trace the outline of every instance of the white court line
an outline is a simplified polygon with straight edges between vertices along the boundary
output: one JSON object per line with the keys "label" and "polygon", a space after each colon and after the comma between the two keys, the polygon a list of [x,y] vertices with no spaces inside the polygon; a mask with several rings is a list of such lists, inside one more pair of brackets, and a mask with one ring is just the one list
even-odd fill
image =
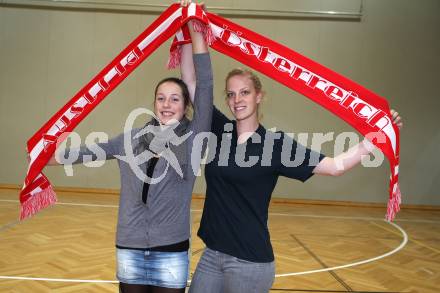
{"label": "white court line", "polygon": [[[322,215],[300,214],[295,214],[273,213],[269,213],[269,215],[280,216],[300,217],[319,218],[345,219],[361,220],[374,221],[382,221],[384,218],[362,217],[340,216],[326,216]],[[56,205],[77,206],[93,207],[114,208],[118,208],[118,205],[93,204],[77,203],[61,202],[57,202]],[[394,222],[408,222],[425,223],[440,224],[440,221],[429,220],[417,219],[395,219]],[[10,200],[0,199],[0,202],[5,202],[18,203],[18,200]],[[192,212],[202,212],[202,209],[191,209]]]}
{"label": "white court line", "polygon": [[349,264],[323,269],[313,270],[302,272],[279,274],[275,275],[275,277],[281,277],[301,275],[316,273],[330,271],[356,266],[368,263],[385,258],[399,251],[400,250],[407,244],[408,240],[408,236],[407,234],[401,227],[394,223],[383,220],[385,222],[392,225],[402,233],[403,239],[403,240],[399,246],[393,250],[389,252],[376,257],[357,262]]}
{"label": "white court line", "polygon": [[3,199],[1,200],[0,201],[2,202],[6,202],[17,203],[20,201],[16,200],[8,200]]}
{"label": "white court line", "polygon": [[0,276],[0,279],[19,280],[43,281],[54,282],[64,282],[85,283],[119,283],[119,281],[113,280],[92,280],[72,279],[65,279],[49,278],[45,278],[25,277],[18,277],[4,276]]}
{"label": "white court line", "polygon": [[[381,220],[393,226],[400,231],[404,239],[398,247],[384,254],[369,259],[339,266],[328,268],[307,271],[290,273],[280,274],[275,275],[275,277],[282,277],[302,275],[336,270],[361,265],[379,260],[394,254],[403,248],[408,243],[408,235],[401,227],[394,223],[386,221],[382,219]],[[87,283],[119,283],[115,280],[93,280],[71,279],[45,278],[27,277],[0,276],[0,279],[19,280],[45,281],[54,282],[64,282]],[[329,216],[303,215],[294,215],[279,213],[270,213],[271,215],[286,216],[302,217],[325,218],[345,219],[362,220],[377,220],[376,218],[360,217],[351,217]],[[118,206],[112,205],[79,204],[75,203],[56,203],[59,204],[79,206],[102,207],[116,207]],[[191,211],[195,212],[201,212],[202,210],[198,209]],[[11,200],[0,200],[1,201],[13,201]]]}
{"label": "white court line", "polygon": [[118,205],[111,205],[93,204],[87,204],[75,203],[71,203],[57,202],[56,205],[60,205],[77,206],[94,207],[114,208],[118,208],[120,206]]}
{"label": "white court line", "polygon": [[[112,205],[94,204],[89,204],[77,203],[61,202],[57,202],[56,205],[61,205],[78,206],[95,207],[113,208],[118,208],[118,205]],[[0,200],[0,202],[6,202],[17,203],[20,201],[16,200]]]}
{"label": "white court line", "polygon": [[[341,216],[328,216],[322,215],[300,214],[292,214],[274,213],[270,213],[270,215],[282,216],[299,217],[320,218],[342,219],[355,219],[359,220],[376,221],[380,220],[380,221],[384,220],[384,218],[364,217]],[[394,219],[393,222],[408,222],[427,223],[440,224],[440,221],[431,220],[415,219]]]}

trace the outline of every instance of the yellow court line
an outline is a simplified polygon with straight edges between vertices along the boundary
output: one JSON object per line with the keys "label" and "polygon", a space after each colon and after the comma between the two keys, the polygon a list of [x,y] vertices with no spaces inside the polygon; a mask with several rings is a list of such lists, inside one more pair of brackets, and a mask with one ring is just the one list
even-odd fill
{"label": "yellow court line", "polygon": [[[433,251],[439,254],[440,254],[440,250],[437,249],[423,243],[417,240],[411,239],[413,238],[408,237],[408,240],[413,242],[417,244],[418,245]],[[382,229],[399,236],[401,236],[400,234],[395,231],[392,230],[384,227],[376,223],[372,222],[369,223],[378,227],[382,228]]]}

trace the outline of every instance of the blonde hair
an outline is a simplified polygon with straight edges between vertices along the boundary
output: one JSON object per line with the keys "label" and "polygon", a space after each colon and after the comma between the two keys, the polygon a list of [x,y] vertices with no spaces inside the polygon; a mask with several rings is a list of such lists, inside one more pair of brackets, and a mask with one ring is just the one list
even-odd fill
{"label": "blonde hair", "polygon": [[[226,76],[225,81],[225,92],[227,92],[227,83],[229,79],[235,76],[245,76],[249,78],[252,82],[255,89],[258,94],[261,94],[262,100],[263,102],[263,98],[265,94],[262,85],[260,78],[252,71],[248,69],[236,68],[230,71]],[[259,113],[260,104],[258,104],[257,107],[258,120],[261,121],[263,117],[263,115]]]}
{"label": "blonde hair", "polygon": [[235,76],[247,76],[252,82],[257,92],[260,93],[264,94],[264,93],[262,89],[262,84],[258,76],[252,71],[248,69],[236,68],[235,68],[228,73],[225,80],[225,91],[227,90],[226,87],[227,83],[229,79]]}

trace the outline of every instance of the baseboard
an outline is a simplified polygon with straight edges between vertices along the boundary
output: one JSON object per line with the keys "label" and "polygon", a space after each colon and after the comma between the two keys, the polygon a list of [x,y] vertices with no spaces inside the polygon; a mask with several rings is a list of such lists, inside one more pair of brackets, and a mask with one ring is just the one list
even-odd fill
{"label": "baseboard", "polygon": [[[283,198],[272,197],[271,204],[298,205],[315,205],[338,206],[373,208],[382,208],[387,207],[385,203],[354,202],[348,201],[322,200],[295,199]],[[91,188],[67,187],[55,187],[55,192],[82,193],[92,194],[113,195],[119,195],[119,189]],[[410,209],[425,210],[440,211],[440,206],[428,205],[420,205],[404,204],[400,207],[403,209]],[[16,190],[17,192],[21,189],[21,185],[11,184],[0,184],[0,190]],[[202,200],[206,197],[204,194],[197,193],[193,193],[193,199]]]}

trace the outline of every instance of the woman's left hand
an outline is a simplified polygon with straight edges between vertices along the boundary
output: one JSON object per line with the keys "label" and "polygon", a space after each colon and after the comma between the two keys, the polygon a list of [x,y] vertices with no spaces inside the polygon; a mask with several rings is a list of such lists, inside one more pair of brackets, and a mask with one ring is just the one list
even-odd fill
{"label": "woman's left hand", "polygon": [[398,112],[393,109],[391,109],[392,120],[394,124],[396,124],[399,129],[402,129],[403,125],[402,119]]}

